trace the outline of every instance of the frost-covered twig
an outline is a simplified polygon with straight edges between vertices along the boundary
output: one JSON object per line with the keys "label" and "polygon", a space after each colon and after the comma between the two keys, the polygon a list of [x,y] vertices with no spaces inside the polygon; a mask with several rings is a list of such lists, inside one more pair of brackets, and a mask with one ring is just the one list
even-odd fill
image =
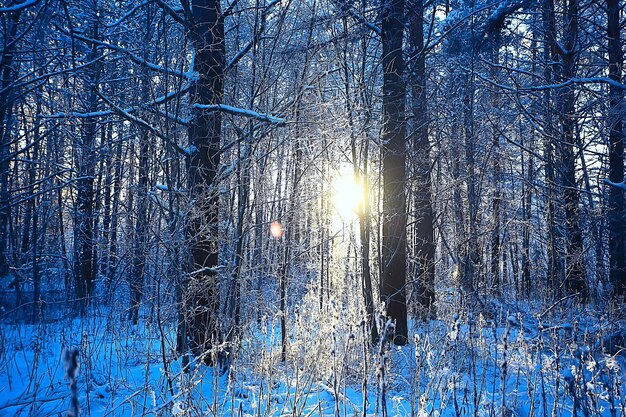
{"label": "frost-covered twig", "polygon": [[602,181],[606,184],[623,190],[624,191],[626,191],[626,181],[623,181],[616,183],[606,178]]}
{"label": "frost-covered twig", "polygon": [[20,11],[26,8],[36,4],[40,1],[38,0],[25,0],[24,2],[12,5],[12,6],[0,8],[0,13],[4,13],[15,12]]}
{"label": "frost-covered twig", "polygon": [[76,348],[72,348],[65,351],[64,359],[66,371],[66,376],[68,379],[70,384],[71,398],[70,406],[67,413],[67,417],[78,417],[79,415],[78,386],[77,379],[79,368],[79,363],[78,359],[79,353]]}
{"label": "frost-covered twig", "polygon": [[576,294],[571,294],[567,295],[556,301],[549,307],[541,313],[537,315],[537,318],[540,319],[546,315],[558,305],[562,302],[570,298],[576,297],[580,293],[574,293]]}
{"label": "frost-covered twig", "polygon": [[338,402],[342,402],[350,406],[353,410],[354,414],[361,414],[362,412],[359,407],[346,396],[340,392],[340,390],[329,386],[321,382],[317,382],[317,386],[322,389],[328,393]]}
{"label": "frost-covered twig", "polygon": [[259,113],[252,110],[239,108],[223,104],[194,104],[194,108],[210,111],[219,111],[230,114],[254,119],[279,126],[286,124],[286,119],[262,113]]}
{"label": "frost-covered twig", "polygon": [[[381,412],[383,417],[387,416],[386,394],[387,388],[386,374],[387,358],[387,342],[392,338],[395,331],[395,326],[393,321],[381,315],[381,326],[382,331],[380,336],[378,348],[378,359],[377,378],[379,383],[380,399]],[[386,323],[383,325],[382,321]]]}

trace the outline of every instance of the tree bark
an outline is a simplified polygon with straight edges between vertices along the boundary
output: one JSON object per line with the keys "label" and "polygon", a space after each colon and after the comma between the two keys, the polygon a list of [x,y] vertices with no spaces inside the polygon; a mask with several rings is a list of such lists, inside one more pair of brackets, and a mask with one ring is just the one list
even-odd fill
{"label": "tree bark", "polygon": [[0,276],[6,276],[9,272],[9,246],[8,231],[10,215],[10,204],[11,198],[9,188],[9,151],[10,143],[9,132],[13,110],[14,92],[11,86],[15,77],[14,60],[14,55],[16,47],[16,42],[17,29],[21,11],[6,14],[8,18],[5,23],[5,36],[2,53],[0,57],[0,77],[1,81],[0,88]]}
{"label": "tree bark", "polygon": [[[551,298],[558,294],[558,288],[566,276],[562,266],[561,245],[562,238],[560,229],[556,222],[557,200],[555,169],[555,158],[554,143],[556,139],[556,130],[554,124],[552,109],[552,93],[550,89],[546,89],[542,97],[544,116],[544,156],[546,160],[545,169],[545,180],[548,193],[546,197],[548,243],[547,254],[548,262],[546,285]],[[542,15],[544,38],[544,60],[545,64],[544,71],[544,82],[549,85],[556,78],[558,56],[556,34],[556,26],[553,0],[542,0]]]}
{"label": "tree bark", "polygon": [[[219,262],[218,231],[218,213],[219,199],[215,181],[220,160],[220,149],[222,118],[220,112],[208,112],[193,106],[192,115],[188,128],[189,144],[188,172],[189,190],[194,210],[188,222],[186,233],[189,242],[191,259],[188,266],[188,272],[192,273],[187,302],[191,303],[189,307],[189,322],[188,326],[191,349],[194,355],[206,354],[219,338],[217,315],[219,311],[218,304],[218,278],[217,269]],[[189,33],[195,51],[193,67],[199,76],[190,89],[190,102],[192,106],[196,104],[222,104],[224,89],[225,46],[224,39],[224,23],[219,0],[192,0],[192,22]],[[211,358],[209,354],[205,358],[205,363],[211,363]]]}
{"label": "tree bark", "polygon": [[382,253],[383,271],[381,282],[381,296],[386,306],[387,316],[395,322],[394,344],[406,345],[408,336],[406,296],[406,200],[405,194],[406,174],[405,162],[406,158],[406,128],[405,111],[406,87],[403,78],[405,66],[402,53],[402,43],[404,28],[404,0],[384,0],[382,4],[382,50],[383,84],[383,196]]}
{"label": "tree bark", "polygon": [[415,251],[417,258],[417,311],[419,319],[426,320],[436,316],[434,303],[435,299],[435,259],[434,216],[432,203],[431,182],[431,158],[430,154],[428,105],[426,91],[426,59],[424,46],[424,0],[416,0],[413,5],[410,21],[410,35],[411,47],[414,61],[411,71],[411,76],[413,128],[409,138],[413,151],[416,187],[414,192],[416,221],[414,233],[416,246]]}
{"label": "tree bark", "polygon": [[[138,325],[139,310],[144,289],[146,262],[148,247],[148,185],[150,166],[149,132],[144,128],[139,128],[139,152],[138,181],[136,189],[136,215],[134,233],[134,242],[132,258],[130,285],[130,296],[129,319],[134,325]],[[150,39],[152,21],[150,12],[151,8],[148,6],[146,11],[145,20],[144,49],[143,54],[144,60],[148,61],[148,53],[147,46]],[[150,79],[145,68],[141,81],[141,96],[148,101]]]}
{"label": "tree bark", "polygon": [[[589,294],[587,283],[585,279],[585,270],[583,248],[583,240],[580,222],[579,194],[575,168],[576,164],[576,154],[574,150],[577,142],[575,132],[576,122],[575,118],[576,92],[573,86],[568,86],[561,92],[562,112],[562,140],[560,144],[562,163],[562,178],[564,189],[563,194],[564,198],[567,235],[567,262],[565,286],[568,293],[579,293],[582,301],[587,302]],[[564,81],[572,79],[575,75],[575,68],[578,54],[577,43],[578,21],[578,0],[569,0],[565,16],[565,45],[562,53],[563,69],[562,77]]]}
{"label": "tree bark", "polygon": [[[495,295],[501,296],[502,292],[502,281],[500,272],[501,258],[501,243],[500,217],[502,202],[502,195],[501,191],[502,175],[500,163],[501,156],[500,145],[500,133],[497,125],[492,126],[492,142],[493,174],[492,220],[491,243],[491,259],[490,270],[493,282],[492,290]],[[501,36],[499,31],[493,35],[492,46],[492,59],[494,64],[491,71],[494,82],[498,82],[497,78],[499,61]],[[492,94],[492,109],[497,112],[500,107],[500,102],[497,91]],[[494,123],[498,123],[497,119]],[[506,269],[506,262],[504,264]]]}
{"label": "tree bark", "polygon": [[[608,194],[609,248],[610,272],[610,279],[614,287],[615,296],[626,296],[626,278],[625,233],[626,209],[623,190],[617,187],[609,186]],[[614,183],[624,182],[624,138],[623,127],[624,95],[623,90],[617,86],[609,85],[609,92],[609,180]],[[619,0],[607,0],[607,9],[608,17],[607,24],[608,38],[609,78],[619,84],[622,80],[622,72],[623,58],[621,46],[620,5]]]}
{"label": "tree bark", "polygon": [[[94,186],[96,159],[96,138],[98,126],[96,117],[86,118],[76,143],[76,159],[78,175],[76,182],[77,191],[75,209],[74,245],[73,256],[74,288],[77,303],[82,313],[86,313],[86,308],[89,304],[93,289],[96,273],[96,248],[94,240],[94,214],[95,191]],[[95,112],[99,106],[96,91],[99,87],[102,68],[101,63],[95,62],[87,75],[87,87],[88,91],[87,108],[88,112]],[[93,39],[99,39],[99,17],[94,9],[91,32]],[[94,42],[89,52],[89,60],[94,61],[103,53]]]}

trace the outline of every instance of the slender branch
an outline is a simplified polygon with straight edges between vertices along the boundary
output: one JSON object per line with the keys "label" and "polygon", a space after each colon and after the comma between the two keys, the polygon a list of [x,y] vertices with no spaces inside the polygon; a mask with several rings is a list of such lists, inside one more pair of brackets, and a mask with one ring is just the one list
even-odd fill
{"label": "slender branch", "polygon": [[194,104],[193,107],[211,112],[216,111],[222,111],[222,112],[238,116],[254,119],[278,126],[282,126],[287,123],[286,119],[262,113],[259,113],[251,110],[238,108],[223,104],[205,105],[207,104]]}

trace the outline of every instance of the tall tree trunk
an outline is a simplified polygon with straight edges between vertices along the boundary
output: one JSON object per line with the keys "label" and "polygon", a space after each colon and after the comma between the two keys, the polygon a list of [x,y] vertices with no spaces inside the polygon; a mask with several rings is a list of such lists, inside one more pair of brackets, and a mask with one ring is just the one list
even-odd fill
{"label": "tall tree trunk", "polygon": [[249,219],[247,212],[249,202],[251,174],[251,150],[249,149],[254,133],[253,123],[249,122],[248,134],[241,143],[239,150],[239,158],[237,194],[237,207],[236,230],[234,238],[235,249],[233,254],[232,263],[232,272],[229,293],[228,318],[234,331],[229,332],[229,341],[235,340],[239,333],[241,301],[241,270],[244,259],[244,248],[245,230],[244,225]]}
{"label": "tall tree trunk", "polygon": [[[39,226],[40,210],[45,217],[44,207],[37,204],[38,197],[37,195],[41,185],[36,184],[36,167],[39,162],[40,142],[41,138],[40,115],[42,111],[42,99],[39,93],[37,93],[36,115],[34,119],[35,128],[33,136],[33,150],[31,166],[29,170],[29,182],[31,198],[28,203],[29,207],[32,212],[32,234],[31,238],[32,254],[31,260],[32,264],[33,294],[33,300],[32,321],[36,323],[38,318],[42,318],[43,313],[41,295],[41,281],[39,261],[39,247],[40,235]],[[41,201],[47,197],[43,197],[38,200]]]}
{"label": "tall tree trunk", "polygon": [[118,260],[118,231],[120,204],[120,196],[122,185],[122,175],[124,168],[123,160],[125,159],[123,149],[122,142],[118,141],[113,159],[113,192],[111,206],[109,233],[107,260],[105,273],[106,279],[106,290],[109,302],[112,294],[114,279],[117,272]]}
{"label": "tall tree trunk", "polygon": [[383,196],[382,252],[383,272],[381,279],[381,296],[386,305],[387,316],[395,322],[394,344],[406,345],[408,336],[406,293],[406,201],[405,193],[406,175],[406,126],[405,113],[406,87],[403,79],[404,67],[402,44],[404,28],[404,0],[384,0],[382,4],[382,50],[383,84]]}
{"label": "tall tree trunk", "polygon": [[[542,97],[544,116],[544,157],[546,161],[545,168],[545,180],[548,193],[546,198],[548,241],[547,256],[548,260],[547,271],[547,283],[548,293],[553,297],[557,295],[558,289],[565,276],[562,266],[561,257],[561,232],[556,221],[557,200],[555,170],[555,160],[554,143],[556,139],[556,130],[554,124],[552,108],[552,93],[550,89],[546,89]],[[545,38],[544,43],[544,82],[549,85],[556,76],[558,56],[556,34],[556,26],[553,0],[542,0],[542,12],[543,30]]]}
{"label": "tall tree trunk", "polygon": [[358,208],[359,230],[359,234],[361,246],[360,250],[362,281],[362,291],[366,308],[367,322],[371,342],[374,343],[378,337],[378,329],[376,324],[375,313],[374,297],[370,264],[371,220],[369,198],[369,188],[367,184],[368,172],[368,156],[369,150],[368,141],[366,138],[366,143],[364,148],[362,157],[363,163],[362,167],[355,176],[361,185],[363,196],[363,204]]}
{"label": "tall tree trunk", "polygon": [[[465,80],[466,84],[464,88],[463,96],[463,129],[465,140],[465,151],[466,171],[465,180],[467,188],[468,209],[467,220],[467,238],[465,242],[461,280],[462,288],[473,300],[475,305],[479,299],[476,279],[477,277],[477,271],[480,261],[480,255],[478,245],[478,207],[479,203],[478,199],[475,168],[476,142],[474,126],[474,93],[475,87],[473,74],[467,74]],[[482,302],[477,304],[483,310]]]}
{"label": "tall tree trunk", "polygon": [[[582,151],[580,155],[581,168],[587,199],[587,213],[589,226],[591,233],[592,241],[595,247],[594,267],[595,273],[595,280],[598,284],[605,281],[605,251],[602,233],[603,227],[602,220],[597,217],[596,204],[594,200],[594,193],[592,189],[589,171],[584,153]],[[581,144],[580,132],[578,132],[577,142]]]}
{"label": "tall tree trunk", "polygon": [[[191,261],[188,266],[191,277],[187,302],[190,315],[188,329],[192,352],[196,355],[206,354],[219,338],[217,315],[219,311],[218,304],[218,277],[217,268],[219,263],[218,222],[219,197],[215,182],[220,158],[220,149],[222,118],[220,112],[208,112],[193,105],[202,104],[222,104],[224,89],[225,46],[224,39],[224,23],[219,0],[192,0],[193,23],[189,32],[195,52],[193,66],[199,77],[193,84],[190,90],[190,101],[192,105],[192,116],[188,129],[189,141],[188,176],[190,197],[193,202],[194,211],[186,229],[186,233],[190,248]],[[207,354],[204,361],[210,364],[211,358]]]}
{"label": "tall tree trunk", "polygon": [[[522,160],[522,169],[527,171],[523,176],[524,180],[523,182],[522,195],[524,196],[523,205],[524,219],[523,223],[522,252],[522,271],[521,288],[524,299],[530,299],[531,291],[531,241],[532,219],[532,195],[534,179],[534,156],[531,154],[528,155],[527,167],[524,158],[526,152],[522,151],[521,162]],[[530,140],[527,144],[531,149],[535,141],[533,132],[530,136]],[[523,138],[520,143],[524,146]]]}
{"label": "tall tree trunk", "polygon": [[134,233],[134,243],[132,252],[132,256],[130,280],[130,298],[129,319],[135,326],[138,322],[139,310],[144,287],[145,273],[145,265],[147,253],[148,231],[148,184],[149,162],[149,133],[145,130],[141,128],[139,143],[139,156],[138,179],[136,190],[136,215]]}
{"label": "tall tree trunk", "polygon": [[[502,292],[502,282],[500,270],[501,259],[501,243],[500,216],[502,202],[501,187],[502,178],[500,162],[501,157],[500,144],[500,133],[497,124],[499,120],[495,120],[492,129],[492,142],[493,174],[492,224],[491,239],[491,259],[490,270],[493,283],[493,293],[499,296]],[[499,31],[493,35],[492,54],[493,66],[491,72],[494,82],[498,82],[497,78],[498,72],[501,36]],[[492,107],[495,111],[500,108],[500,101],[497,93],[495,91],[492,96]],[[505,269],[506,271],[506,263],[503,263]],[[513,258],[511,262],[516,262]]]}
{"label": "tall tree trunk", "polygon": [[[360,261],[361,277],[360,282],[366,316],[366,323],[371,343],[375,344],[378,338],[378,330],[376,322],[374,298],[371,269],[370,264],[371,224],[368,177],[369,137],[363,131],[363,144],[359,153],[356,139],[360,136],[356,132],[354,113],[355,102],[358,103],[357,92],[361,93],[360,97],[364,98],[366,85],[362,82],[366,76],[367,38],[363,35],[360,40],[361,54],[360,72],[357,78],[361,80],[352,93],[351,82],[353,77],[350,72],[349,63],[349,36],[347,14],[342,19],[344,34],[343,43],[341,51],[346,112],[350,133],[350,143],[354,177],[362,192],[362,203],[357,208],[360,244],[358,257]],[[365,118],[364,126],[370,122],[371,110],[368,103],[363,100],[362,105],[362,112]],[[362,14],[365,7],[365,2],[361,2],[361,9]]]}
{"label": "tall tree trunk", "polygon": [[[139,128],[139,152],[138,181],[136,189],[136,213],[130,282],[130,298],[129,319],[135,326],[138,322],[140,305],[144,288],[146,261],[148,246],[148,185],[150,165],[149,142],[150,136],[147,129]],[[152,20],[151,9],[148,5],[145,14],[145,26],[143,59],[148,61],[149,56],[147,47],[150,40]],[[149,94],[150,78],[145,67],[141,79],[141,95],[144,100],[148,100]]]}
{"label": "tall tree trunk", "polygon": [[11,87],[15,76],[14,59],[16,44],[17,29],[21,11],[7,13],[7,17],[3,18],[4,28],[4,37],[2,53],[0,57],[0,277],[9,274],[9,245],[8,232],[10,212],[9,169],[10,169],[9,158],[11,140],[9,133],[12,115],[14,98],[15,93]]}
{"label": "tall tree trunk", "polygon": [[[626,208],[624,200],[624,191],[618,187],[611,186],[608,191],[609,250],[610,268],[610,279],[615,289],[615,294],[622,297],[626,295],[626,276],[625,237]],[[623,129],[624,95],[622,88],[611,84],[609,88],[609,180],[614,183],[624,182],[624,136]],[[608,38],[609,78],[619,84],[622,80],[622,72],[623,58],[621,46],[620,4],[619,0],[607,0],[607,8],[608,18],[607,22]]]}
{"label": "tall tree trunk", "polygon": [[[98,120],[94,117],[90,117],[84,122],[76,144],[76,157],[78,176],[76,183],[77,190],[75,208],[74,247],[73,260],[75,295],[82,313],[85,313],[92,294],[96,272],[95,265],[94,218],[94,212],[95,192],[94,188],[96,157],[96,138],[98,126]],[[89,92],[87,100],[87,110],[92,113],[98,109],[98,100],[96,91],[99,87],[102,65],[98,62],[94,62],[87,76],[87,88]],[[99,17],[94,9],[92,19],[92,39],[99,39]],[[89,53],[89,61],[95,61],[101,54],[101,50],[94,42]]]}
{"label": "tall tree trunk", "polygon": [[[526,165],[525,161],[526,151],[522,150],[521,154],[523,181],[522,193],[524,196],[524,205],[523,203],[524,214],[522,248],[522,292],[525,300],[530,299],[531,291],[532,265],[531,244],[532,222],[533,194],[535,178],[534,154],[528,153],[528,161]],[[535,129],[532,125],[529,137],[529,141],[525,143],[521,121],[520,124],[520,143],[530,149],[535,149],[536,144],[535,135]],[[537,41],[538,35],[536,29],[532,33],[531,47],[532,55],[532,72],[536,73],[537,49]],[[538,17],[533,18],[535,26],[538,23]],[[527,170],[524,176],[524,169]]]}
{"label": "tall tree trunk", "polygon": [[103,198],[103,209],[101,238],[105,247],[101,261],[100,272],[104,278],[105,284],[105,301],[107,304],[110,300],[110,288],[111,278],[108,274],[108,267],[111,257],[108,248],[110,241],[112,204],[113,194],[113,178],[114,154],[112,149],[113,135],[113,124],[109,123],[106,128],[106,143],[109,144],[105,149],[104,173]]}
{"label": "tall tree trunk", "polygon": [[[560,146],[562,165],[562,176],[567,236],[567,264],[565,286],[568,293],[580,293],[581,300],[585,303],[588,299],[588,287],[585,278],[585,271],[582,232],[580,222],[579,195],[578,186],[576,179],[576,155],[574,151],[577,140],[575,132],[576,122],[575,118],[576,92],[573,86],[568,86],[561,92],[563,137]],[[578,0],[569,0],[565,16],[565,44],[562,52],[563,70],[562,76],[564,81],[572,79],[575,75],[575,68],[578,52],[577,42],[578,24]]]}
{"label": "tall tree trunk", "polygon": [[409,138],[413,150],[412,154],[415,171],[415,211],[416,221],[414,234],[416,245],[415,252],[418,264],[417,275],[417,303],[418,317],[423,321],[436,315],[434,302],[435,298],[435,253],[436,247],[434,237],[434,216],[432,204],[431,181],[431,163],[429,133],[428,129],[429,123],[428,107],[426,91],[426,60],[424,44],[424,0],[415,0],[410,19],[410,38],[413,57],[413,64],[411,70],[411,76],[413,128]]}

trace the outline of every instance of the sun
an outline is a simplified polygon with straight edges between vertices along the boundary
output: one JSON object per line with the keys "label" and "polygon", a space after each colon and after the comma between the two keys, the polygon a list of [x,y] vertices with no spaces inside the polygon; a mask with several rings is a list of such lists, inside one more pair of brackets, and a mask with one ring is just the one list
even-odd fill
{"label": "sun", "polygon": [[357,211],[363,202],[363,187],[355,177],[351,166],[343,166],[333,176],[331,184],[331,199],[335,212],[340,216],[343,221],[351,220],[357,215]]}

